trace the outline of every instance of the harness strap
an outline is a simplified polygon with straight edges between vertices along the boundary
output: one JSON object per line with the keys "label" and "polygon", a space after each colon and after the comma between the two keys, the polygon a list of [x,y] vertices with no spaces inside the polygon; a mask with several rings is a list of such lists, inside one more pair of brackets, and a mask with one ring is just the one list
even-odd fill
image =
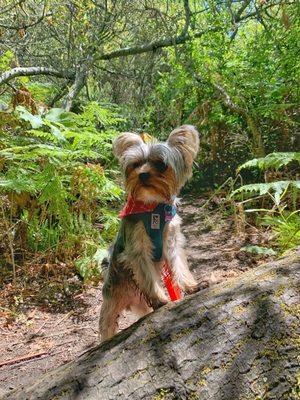
{"label": "harness strap", "polygon": [[165,260],[163,267],[163,280],[171,301],[174,301],[182,299],[182,294],[180,289],[178,285],[174,282],[173,283],[172,273],[169,265]]}
{"label": "harness strap", "polygon": [[[123,219],[127,218],[132,221],[137,222],[142,221],[146,231],[153,245],[153,261],[161,261],[163,254],[163,233],[165,225],[171,221],[176,214],[176,207],[173,205],[162,203],[157,204],[153,203],[145,205],[144,203],[134,201],[130,198],[119,215]],[[168,292],[171,300],[174,301],[182,298],[181,290],[178,285],[173,282],[172,272],[167,262],[165,260],[163,267],[162,275],[163,281]],[[117,253],[123,252],[125,245],[125,232],[121,226],[115,245],[115,249]]]}

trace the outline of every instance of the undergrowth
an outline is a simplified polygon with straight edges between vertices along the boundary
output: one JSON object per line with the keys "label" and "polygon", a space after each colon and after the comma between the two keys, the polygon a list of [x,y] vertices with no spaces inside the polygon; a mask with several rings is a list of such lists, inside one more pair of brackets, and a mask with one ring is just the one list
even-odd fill
{"label": "undergrowth", "polygon": [[[300,207],[299,196],[300,184],[299,175],[300,153],[294,152],[287,153],[272,153],[263,158],[254,159],[245,163],[238,168],[238,174],[245,169],[254,168],[264,173],[264,182],[243,185],[231,192],[230,198],[234,201],[237,214],[239,214],[240,220],[247,220],[247,214],[251,214],[255,216],[256,224],[269,227],[273,234],[271,243],[277,252],[282,253],[288,250],[300,246]],[[273,249],[264,249],[268,253]]]}
{"label": "undergrowth", "polygon": [[0,116],[0,225],[1,229],[0,244],[2,271],[8,271],[3,280],[17,280],[22,264],[29,259],[32,263],[42,258],[44,262],[66,262],[76,266],[78,272],[85,280],[100,273],[98,266],[104,255],[104,250],[115,235],[118,222],[113,206],[122,197],[122,191],[116,183],[117,170],[112,161],[111,142],[123,120],[119,117],[116,109],[111,106],[102,106],[92,101],[84,107],[80,115],[57,108],[53,108],[41,114],[34,115],[22,106],[17,106],[15,111],[2,112]]}

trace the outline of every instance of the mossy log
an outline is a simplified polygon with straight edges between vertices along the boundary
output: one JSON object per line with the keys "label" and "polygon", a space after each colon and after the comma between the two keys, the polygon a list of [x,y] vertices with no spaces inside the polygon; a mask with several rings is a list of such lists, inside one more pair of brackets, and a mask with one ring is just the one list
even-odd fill
{"label": "mossy log", "polygon": [[170,304],[149,315],[117,335],[112,339],[88,351],[72,362],[53,370],[30,386],[24,386],[3,397],[4,400],[47,399],[103,400],[108,399],[202,399],[225,400],[299,399],[300,392],[299,379],[299,322],[300,254],[295,253],[287,257],[261,266],[240,277],[201,291],[179,302]]}

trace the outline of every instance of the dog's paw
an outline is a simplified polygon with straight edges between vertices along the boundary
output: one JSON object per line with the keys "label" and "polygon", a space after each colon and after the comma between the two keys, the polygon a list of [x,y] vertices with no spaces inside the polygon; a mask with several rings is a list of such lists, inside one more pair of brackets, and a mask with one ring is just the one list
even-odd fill
{"label": "dog's paw", "polygon": [[151,305],[154,311],[160,308],[168,303],[168,301],[163,301],[158,299],[154,299],[151,301]]}
{"label": "dog's paw", "polygon": [[201,285],[198,283],[196,284],[185,288],[185,293],[188,294],[192,294],[197,292],[201,289]]}

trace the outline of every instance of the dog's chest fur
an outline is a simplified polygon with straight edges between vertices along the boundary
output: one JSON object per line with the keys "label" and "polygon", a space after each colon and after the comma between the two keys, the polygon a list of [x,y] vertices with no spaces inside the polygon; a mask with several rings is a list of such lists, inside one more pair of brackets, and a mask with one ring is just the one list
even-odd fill
{"label": "dog's chest fur", "polygon": [[150,271],[156,271],[158,275],[157,278],[160,278],[163,263],[165,259],[174,257],[178,244],[182,245],[184,240],[180,230],[180,225],[181,221],[180,217],[176,214],[171,221],[165,224],[162,234],[162,258],[158,261],[153,260],[153,243],[148,234],[142,221],[136,221],[129,219],[122,219],[119,234],[125,239],[120,248],[120,243],[117,239],[112,250],[110,264],[110,275],[113,280],[117,279],[117,275],[122,274],[126,271],[131,273],[126,277],[133,279],[139,272],[140,266],[143,265],[143,269]]}
{"label": "dog's chest fur", "polygon": [[[139,231],[138,223],[142,221],[146,232],[152,244],[152,259],[156,262],[161,261],[163,257],[163,235],[166,227],[172,220],[176,214],[176,208],[174,205],[159,203],[153,210],[130,214],[125,216],[124,221],[119,231],[115,245],[115,253],[122,253],[125,249],[126,243],[128,243],[128,235],[130,232],[126,228],[126,224],[129,220],[132,224],[128,226]],[[143,237],[144,231],[142,235]]]}

